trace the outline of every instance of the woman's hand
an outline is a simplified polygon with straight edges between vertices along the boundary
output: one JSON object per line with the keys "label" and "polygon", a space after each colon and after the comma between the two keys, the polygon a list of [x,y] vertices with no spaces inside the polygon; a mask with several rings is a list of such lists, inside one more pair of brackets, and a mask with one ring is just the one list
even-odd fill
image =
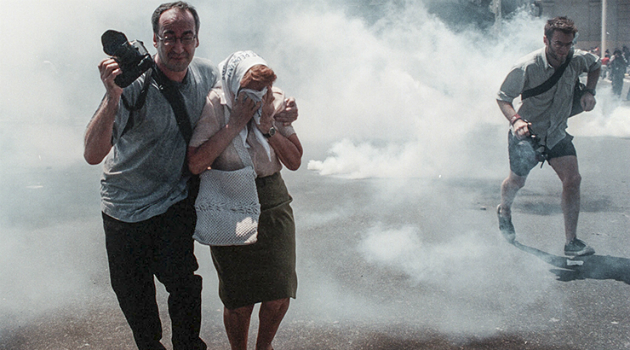
{"label": "woman's hand", "polygon": [[269,88],[266,95],[262,98],[263,104],[262,111],[261,115],[260,122],[257,126],[260,131],[264,134],[268,133],[270,129],[274,126],[274,117],[275,107],[273,103],[274,101],[273,91]]}
{"label": "woman's hand", "polygon": [[256,102],[252,99],[248,97],[245,93],[240,93],[234,103],[233,107],[228,123],[225,127],[232,128],[237,128],[238,131],[243,128],[251,119],[257,110],[260,108],[261,102]]}

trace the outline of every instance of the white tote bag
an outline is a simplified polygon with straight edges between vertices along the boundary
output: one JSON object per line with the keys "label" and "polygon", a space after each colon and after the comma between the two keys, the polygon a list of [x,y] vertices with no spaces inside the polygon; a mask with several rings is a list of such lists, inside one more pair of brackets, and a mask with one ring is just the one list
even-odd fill
{"label": "white tote bag", "polygon": [[201,244],[222,246],[235,245],[245,245],[257,242],[257,232],[260,210],[255,181],[256,175],[251,165],[235,171],[225,171],[210,169],[200,175],[200,185],[199,192],[195,205],[197,216],[197,222],[194,237]]}

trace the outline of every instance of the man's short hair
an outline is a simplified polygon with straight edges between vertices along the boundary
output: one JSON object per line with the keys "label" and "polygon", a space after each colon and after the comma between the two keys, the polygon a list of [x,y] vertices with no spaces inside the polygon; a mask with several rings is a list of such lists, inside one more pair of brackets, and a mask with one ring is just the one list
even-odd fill
{"label": "man's short hair", "polygon": [[195,8],[183,1],[178,1],[174,2],[166,3],[160,5],[154,12],[152,16],[152,24],[153,30],[155,34],[159,34],[159,19],[162,13],[173,8],[177,8],[183,11],[189,11],[193,16],[195,23],[195,33],[197,36],[199,32],[200,22],[198,14]]}
{"label": "man's short hair", "polygon": [[552,38],[554,31],[558,30],[566,34],[571,34],[575,35],[578,31],[576,25],[575,27],[574,21],[564,16],[560,16],[548,20],[545,26],[544,31],[545,36],[550,40]]}

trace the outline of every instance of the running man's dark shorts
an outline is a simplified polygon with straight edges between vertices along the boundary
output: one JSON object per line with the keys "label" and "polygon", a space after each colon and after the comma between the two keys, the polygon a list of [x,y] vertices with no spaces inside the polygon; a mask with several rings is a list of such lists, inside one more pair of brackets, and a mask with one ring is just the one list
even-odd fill
{"label": "running man's dark shorts", "polygon": [[[537,145],[529,138],[520,140],[513,136],[511,130],[508,134],[508,145],[510,168],[511,171],[520,176],[527,176],[533,167],[542,161],[565,156],[576,156],[576,151],[572,142],[573,136],[569,134],[551,149],[549,149],[545,146],[542,146],[537,149]],[[542,152],[546,157],[540,157]]]}

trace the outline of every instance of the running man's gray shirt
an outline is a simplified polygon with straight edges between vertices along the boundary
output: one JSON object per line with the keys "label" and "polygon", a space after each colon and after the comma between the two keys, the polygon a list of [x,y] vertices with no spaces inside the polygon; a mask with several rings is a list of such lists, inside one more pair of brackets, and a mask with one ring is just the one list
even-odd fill
{"label": "running man's gray shirt", "polygon": [[[581,50],[574,50],[573,58],[557,83],[550,89],[542,94],[525,99],[518,110],[518,114],[524,119],[532,124],[531,129],[542,141],[548,148],[552,148],[566,136],[567,121],[571,111],[573,96],[573,89],[577,79],[583,72],[591,72],[600,68],[601,64],[599,57]],[[524,91],[538,86],[552,76],[556,70],[548,63],[544,47],[523,57],[514,65],[502,84],[497,96],[497,100],[511,103]]]}

